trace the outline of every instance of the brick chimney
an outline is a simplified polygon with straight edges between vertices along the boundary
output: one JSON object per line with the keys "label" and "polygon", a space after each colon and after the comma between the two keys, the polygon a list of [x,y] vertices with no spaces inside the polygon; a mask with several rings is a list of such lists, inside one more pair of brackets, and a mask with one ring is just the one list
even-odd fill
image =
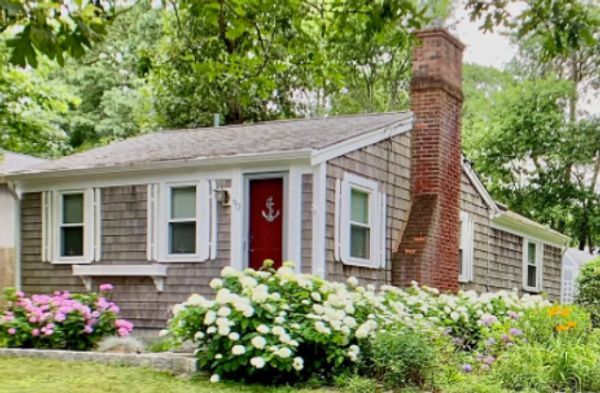
{"label": "brick chimney", "polygon": [[443,28],[432,28],[416,32],[417,44],[413,53],[413,76],[411,82],[411,109],[416,119],[411,138],[411,193],[412,205],[408,221],[398,249],[393,258],[392,280],[394,285],[407,286],[413,281],[446,291],[458,291],[459,228],[461,173],[461,135],[460,128],[463,96],[462,91],[462,52],[465,45]]}

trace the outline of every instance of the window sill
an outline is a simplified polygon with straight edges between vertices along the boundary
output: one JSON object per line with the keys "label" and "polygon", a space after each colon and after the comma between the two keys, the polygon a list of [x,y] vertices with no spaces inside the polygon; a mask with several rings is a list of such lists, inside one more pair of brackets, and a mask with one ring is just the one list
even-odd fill
{"label": "window sill", "polygon": [[542,290],[538,288],[527,287],[523,287],[523,291],[529,293],[538,294],[542,292]]}
{"label": "window sill", "polygon": [[83,264],[90,264],[94,261],[90,258],[81,257],[77,257],[75,258],[62,258],[53,260],[49,263],[54,264],[70,265]]}
{"label": "window sill", "polygon": [[200,263],[205,262],[210,259],[207,257],[202,256],[198,255],[194,255],[192,256],[181,256],[165,257],[159,258],[158,257],[157,262],[164,263]]}
{"label": "window sill", "polygon": [[345,265],[373,269],[381,269],[381,264],[371,260],[370,260],[349,257],[347,258],[343,258],[341,262]]}
{"label": "window sill", "polygon": [[150,277],[153,281],[158,292],[162,292],[164,288],[164,280],[167,275],[167,267],[163,265],[153,264],[149,265],[107,265],[85,266],[72,265],[72,275],[80,277],[86,289],[90,291],[92,287],[92,277]]}

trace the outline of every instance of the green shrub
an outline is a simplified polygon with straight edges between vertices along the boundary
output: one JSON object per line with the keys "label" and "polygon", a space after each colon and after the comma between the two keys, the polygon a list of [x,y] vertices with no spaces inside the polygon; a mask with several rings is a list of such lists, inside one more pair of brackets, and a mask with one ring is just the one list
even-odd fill
{"label": "green shrub", "polygon": [[422,386],[433,383],[433,372],[436,359],[436,350],[430,338],[411,329],[399,327],[398,329],[393,329],[377,334],[371,340],[364,354],[363,367],[367,374],[374,377],[383,382],[386,387],[392,388],[410,386]]}
{"label": "green shrub", "polygon": [[590,312],[592,317],[592,322],[595,327],[600,327],[600,256],[587,264],[581,269],[577,279],[578,289],[578,293],[576,299],[576,303],[580,305]]}
{"label": "green shrub", "polygon": [[[268,268],[258,271],[250,269],[239,272],[230,267],[223,268],[220,278],[215,278],[210,285],[214,292],[214,301],[193,293],[184,303],[173,306],[173,316],[164,332],[176,345],[190,340],[196,347],[199,366],[213,373],[212,380],[219,381],[221,377],[275,383],[305,381],[314,376],[326,379],[353,367],[360,358],[366,344],[377,332],[398,326],[451,339],[457,348],[472,349],[490,328],[527,310],[551,304],[541,297],[526,295],[520,298],[516,291],[478,294],[473,291],[460,292],[456,295],[440,293],[434,289],[413,284],[410,288],[402,289],[386,285],[377,290],[372,286],[360,287],[356,278],[350,277],[347,283],[329,282],[317,277],[295,273],[290,264],[286,263],[276,271]],[[410,383],[419,382],[416,376]]]}
{"label": "green shrub", "polygon": [[5,311],[0,314],[0,344],[10,347],[21,348],[41,348],[83,350],[93,349],[103,337],[112,335],[127,336],[131,333],[133,326],[129,321],[118,319],[119,307],[105,297],[112,289],[112,285],[104,283],[101,287],[101,293],[77,294],[71,294],[67,292],[56,292],[52,296],[44,295],[32,295],[29,299],[24,293],[10,289],[6,289],[6,299],[8,303]]}
{"label": "green shrub", "polygon": [[546,348],[538,345],[519,345],[502,355],[493,367],[493,375],[495,380],[505,388],[520,391],[530,389],[542,393],[551,392],[550,376],[551,372],[549,364],[551,363],[550,356]]}
{"label": "green shrub", "polygon": [[575,343],[557,337],[550,345],[537,343],[517,345],[499,358],[493,369],[493,378],[505,388],[519,391],[529,389],[540,393],[562,391],[600,391],[600,354],[596,345]]}

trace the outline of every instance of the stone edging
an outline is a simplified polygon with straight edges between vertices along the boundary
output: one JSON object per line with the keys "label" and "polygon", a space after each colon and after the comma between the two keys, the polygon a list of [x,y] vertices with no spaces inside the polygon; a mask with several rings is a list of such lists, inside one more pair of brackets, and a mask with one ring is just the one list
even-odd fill
{"label": "stone edging", "polygon": [[175,374],[185,374],[190,375],[197,372],[196,359],[188,354],[168,353],[155,353],[133,354],[89,352],[58,350],[32,349],[0,348],[0,357],[21,357],[39,359],[53,359],[67,361],[86,361],[109,364],[135,366],[151,368],[164,371],[169,371]]}

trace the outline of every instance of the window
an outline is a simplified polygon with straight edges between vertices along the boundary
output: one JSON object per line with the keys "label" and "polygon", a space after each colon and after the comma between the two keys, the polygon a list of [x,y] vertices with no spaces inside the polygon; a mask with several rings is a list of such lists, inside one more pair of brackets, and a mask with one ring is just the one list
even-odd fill
{"label": "window", "polygon": [[175,183],[149,186],[148,223],[148,260],[155,260],[161,262],[200,262],[209,258],[211,230],[210,223],[211,205],[215,200],[211,197],[209,181],[202,181],[192,183]]}
{"label": "window", "polygon": [[351,199],[350,230],[351,234],[350,239],[350,256],[354,258],[370,259],[371,228],[369,218],[369,204],[370,194],[361,190],[353,188],[351,190]]}
{"label": "window", "polygon": [[336,258],[346,264],[376,268],[386,265],[386,233],[385,226],[386,220],[385,195],[379,192],[377,182],[354,175],[346,173],[343,180],[336,181],[336,225],[335,232],[336,236],[335,247]]}
{"label": "window", "polygon": [[101,206],[100,199],[100,189],[83,189],[81,190],[69,190],[47,191],[42,193],[42,260],[46,262],[59,263],[89,263],[100,260],[100,210]]}
{"label": "window", "polygon": [[534,291],[540,291],[542,287],[542,272],[543,250],[543,243],[528,239],[524,239],[523,254],[523,285],[525,290]]}
{"label": "window", "polygon": [[85,229],[84,220],[84,193],[70,193],[61,195],[62,210],[60,228],[60,257],[82,257],[84,254],[84,233]]}
{"label": "window", "polygon": [[196,254],[196,248],[197,219],[196,210],[196,187],[181,187],[179,188],[171,188],[171,205],[169,223],[169,254]]}
{"label": "window", "polygon": [[459,242],[459,282],[469,282],[473,280],[473,257],[474,249],[473,244],[474,230],[473,221],[467,212],[460,212],[460,219]]}

